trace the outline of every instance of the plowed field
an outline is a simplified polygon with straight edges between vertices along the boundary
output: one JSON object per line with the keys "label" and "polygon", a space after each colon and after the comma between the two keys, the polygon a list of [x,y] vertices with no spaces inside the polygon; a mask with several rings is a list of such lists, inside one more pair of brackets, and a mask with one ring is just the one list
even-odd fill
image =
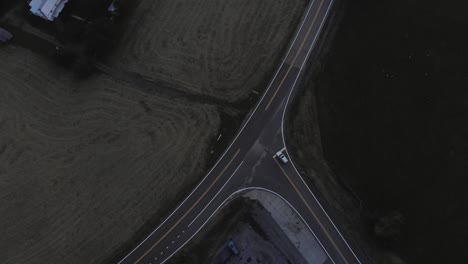
{"label": "plowed field", "polygon": [[0,50],[0,76],[1,82],[0,101],[0,263],[98,263],[131,237],[144,224],[167,203],[166,207],[172,205],[178,191],[202,174],[204,169],[208,143],[216,134],[219,124],[219,117],[214,107],[151,96],[102,76],[83,82],[75,82],[64,72],[47,63],[27,50],[10,48]]}
{"label": "plowed field", "polygon": [[164,80],[178,85],[188,90],[234,101],[241,99],[254,89],[264,90],[265,83],[271,78],[271,70],[276,67],[276,62],[281,56],[303,12],[307,0],[237,0],[231,1],[209,0],[204,1],[186,0],[146,0],[141,2],[135,11],[135,19],[131,21],[113,63],[124,69],[145,75],[151,78]]}

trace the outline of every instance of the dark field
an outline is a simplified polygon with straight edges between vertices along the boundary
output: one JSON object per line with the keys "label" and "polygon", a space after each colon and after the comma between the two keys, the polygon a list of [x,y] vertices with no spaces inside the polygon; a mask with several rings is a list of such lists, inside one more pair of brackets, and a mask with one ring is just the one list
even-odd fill
{"label": "dark field", "polygon": [[[349,1],[347,9],[320,72],[306,83],[306,92],[299,105],[310,105],[311,91],[315,91],[322,144],[324,155],[339,181],[350,188],[362,199],[369,221],[365,223],[381,248],[397,252],[410,263],[466,263],[468,230],[466,179],[468,172],[467,150],[468,134],[468,93],[466,88],[468,81],[468,45],[466,8],[468,4],[464,1],[389,1]],[[294,121],[312,118],[314,109],[311,105],[309,109],[299,110],[300,117],[294,117]],[[389,225],[381,230],[384,219]],[[312,139],[314,129],[309,130]]]}

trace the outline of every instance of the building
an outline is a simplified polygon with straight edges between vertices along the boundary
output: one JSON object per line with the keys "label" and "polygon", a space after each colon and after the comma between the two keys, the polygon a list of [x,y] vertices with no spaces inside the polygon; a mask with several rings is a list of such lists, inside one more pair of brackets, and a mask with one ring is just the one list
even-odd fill
{"label": "building", "polygon": [[12,37],[11,33],[2,28],[0,28],[0,42],[6,42],[12,38]]}
{"label": "building", "polygon": [[31,0],[30,4],[30,10],[33,14],[48,20],[51,21],[55,20],[63,9],[68,0]]}

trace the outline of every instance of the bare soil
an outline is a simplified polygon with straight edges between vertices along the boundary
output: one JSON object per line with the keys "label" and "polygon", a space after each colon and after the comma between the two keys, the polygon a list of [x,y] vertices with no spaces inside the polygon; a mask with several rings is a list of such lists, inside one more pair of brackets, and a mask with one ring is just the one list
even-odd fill
{"label": "bare soil", "polygon": [[[349,4],[342,21],[317,74],[311,75],[304,83],[304,96],[300,99],[297,113],[291,116],[291,141],[297,146],[310,145],[308,149],[296,152],[301,165],[309,171],[317,168],[311,160],[323,151],[327,163],[336,175],[330,174],[323,180],[339,182],[351,197],[361,200],[362,217],[354,226],[367,226],[367,231],[381,249],[396,253],[411,263],[462,263],[467,259],[466,243],[468,236],[466,225],[468,218],[466,207],[468,196],[465,189],[468,170],[467,89],[467,49],[468,39],[465,33],[468,21],[464,11],[467,6],[465,1],[453,1],[449,4],[438,1],[377,1],[360,0]],[[355,213],[354,208],[334,198],[336,205]],[[322,188],[322,192],[329,193],[334,189]],[[314,137],[319,139],[313,144]]]}

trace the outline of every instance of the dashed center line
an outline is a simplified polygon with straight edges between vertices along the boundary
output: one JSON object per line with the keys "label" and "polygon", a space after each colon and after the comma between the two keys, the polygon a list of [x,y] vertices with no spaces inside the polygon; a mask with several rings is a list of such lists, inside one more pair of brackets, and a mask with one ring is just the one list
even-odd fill
{"label": "dashed center line", "polygon": [[316,22],[316,21],[324,2],[324,0],[322,0],[314,17],[299,48],[292,61],[284,77],[281,81],[273,95],[267,105],[265,109],[265,111],[269,109],[269,108],[279,91],[282,87],[290,72],[293,68],[298,58],[301,53],[300,51],[302,50]]}
{"label": "dashed center line", "polygon": [[[174,230],[179,223],[192,211],[207,194],[224,174],[225,172],[230,166],[234,160],[238,155],[242,149],[238,149],[231,159],[228,163],[208,187],[205,191],[193,204],[174,224],[170,227],[168,231],[161,236],[158,241],[157,241],[141,256],[134,262],[132,263],[136,264],[138,263],[150,253],[162,240],[166,238],[168,234]],[[184,233],[184,231],[181,232]]]}
{"label": "dashed center line", "polygon": [[242,161],[235,170],[224,184],[218,191],[215,195],[210,201],[199,213],[189,224],[188,227],[190,227],[200,216],[210,205],[216,198],[219,194],[230,181],[231,179],[236,173],[241,166],[242,166],[243,162],[244,161]]}

